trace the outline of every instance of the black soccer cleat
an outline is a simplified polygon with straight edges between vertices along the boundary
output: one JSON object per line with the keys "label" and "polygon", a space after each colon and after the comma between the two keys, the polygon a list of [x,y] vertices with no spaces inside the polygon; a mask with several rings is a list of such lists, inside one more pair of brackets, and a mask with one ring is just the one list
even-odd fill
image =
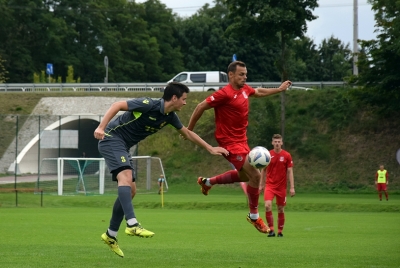
{"label": "black soccer cleat", "polygon": [[275,232],[274,231],[270,231],[267,236],[270,237],[275,237]]}
{"label": "black soccer cleat", "polygon": [[283,237],[283,234],[282,233],[278,233],[277,237]]}

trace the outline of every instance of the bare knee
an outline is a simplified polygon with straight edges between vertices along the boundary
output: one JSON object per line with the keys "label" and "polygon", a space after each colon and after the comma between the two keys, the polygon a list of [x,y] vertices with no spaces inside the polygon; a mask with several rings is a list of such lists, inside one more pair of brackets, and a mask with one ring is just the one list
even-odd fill
{"label": "bare knee", "polygon": [[266,212],[268,212],[272,210],[272,201],[268,200],[266,201],[265,202],[265,208]]}

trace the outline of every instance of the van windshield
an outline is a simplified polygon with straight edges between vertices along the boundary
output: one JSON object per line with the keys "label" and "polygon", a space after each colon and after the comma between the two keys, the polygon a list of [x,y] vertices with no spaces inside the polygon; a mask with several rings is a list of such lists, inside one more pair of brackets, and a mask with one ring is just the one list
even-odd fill
{"label": "van windshield", "polygon": [[177,77],[173,79],[173,81],[178,82],[184,81],[187,80],[187,75],[186,73],[184,74],[178,75]]}

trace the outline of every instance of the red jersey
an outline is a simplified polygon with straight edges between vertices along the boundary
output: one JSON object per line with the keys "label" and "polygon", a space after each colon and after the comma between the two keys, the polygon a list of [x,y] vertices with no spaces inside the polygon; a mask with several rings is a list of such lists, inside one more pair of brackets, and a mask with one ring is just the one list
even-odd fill
{"label": "red jersey", "polygon": [[247,138],[246,133],[248,124],[249,102],[248,97],[255,94],[255,89],[245,84],[240,90],[236,90],[229,84],[206,98],[207,103],[214,108],[216,129],[215,132],[215,137],[218,143],[222,147],[226,147],[233,144],[242,143],[247,144]]}
{"label": "red jersey", "polygon": [[281,190],[286,192],[287,186],[287,168],[293,167],[293,163],[292,158],[289,152],[282,149],[280,153],[276,153],[274,150],[270,150],[271,160],[270,164],[268,165],[267,170],[266,186],[270,188]]}

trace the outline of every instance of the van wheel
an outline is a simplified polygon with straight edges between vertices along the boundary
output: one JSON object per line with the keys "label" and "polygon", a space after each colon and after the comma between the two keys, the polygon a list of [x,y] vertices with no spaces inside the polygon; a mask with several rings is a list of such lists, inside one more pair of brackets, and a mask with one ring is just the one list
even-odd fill
{"label": "van wheel", "polygon": [[215,89],[211,88],[206,91],[215,91]]}

